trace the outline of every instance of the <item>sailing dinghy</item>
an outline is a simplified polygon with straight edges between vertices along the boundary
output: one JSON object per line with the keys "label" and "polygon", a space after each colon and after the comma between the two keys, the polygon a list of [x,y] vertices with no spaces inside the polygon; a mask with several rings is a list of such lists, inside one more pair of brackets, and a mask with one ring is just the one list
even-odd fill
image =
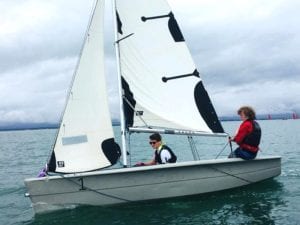
{"label": "sailing dinghy", "polygon": [[[109,110],[105,83],[103,38],[104,34],[104,0],[98,0],[95,5],[81,54],[74,76],[62,119],[48,164],[48,173],[46,177],[25,179],[25,184],[35,212],[37,213],[60,209],[76,205],[105,205],[200,194],[233,188],[275,177],[281,173],[281,157],[262,157],[247,161],[240,159],[223,159],[199,160],[141,167],[131,167],[127,158],[128,136],[133,133],[151,133],[156,132],[177,135],[186,135],[191,142],[193,136],[214,136],[227,137],[203,84],[198,71],[187,47],[183,36],[173,13],[165,0],[112,0],[115,23],[115,45],[118,70],[121,128],[121,149],[115,140]],[[122,158],[123,168],[106,169],[114,165]]]}

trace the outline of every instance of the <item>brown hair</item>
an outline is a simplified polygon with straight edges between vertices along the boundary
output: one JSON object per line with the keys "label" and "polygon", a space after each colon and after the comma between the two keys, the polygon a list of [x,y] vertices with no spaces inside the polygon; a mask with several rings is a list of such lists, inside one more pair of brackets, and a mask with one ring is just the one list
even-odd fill
{"label": "brown hair", "polygon": [[244,114],[248,119],[252,120],[256,119],[256,114],[253,108],[249,106],[242,106],[242,108],[241,106],[237,112],[238,116],[239,115],[243,112]]}
{"label": "brown hair", "polygon": [[161,141],[161,135],[158,133],[154,133],[148,137],[150,138],[148,139],[152,140]]}

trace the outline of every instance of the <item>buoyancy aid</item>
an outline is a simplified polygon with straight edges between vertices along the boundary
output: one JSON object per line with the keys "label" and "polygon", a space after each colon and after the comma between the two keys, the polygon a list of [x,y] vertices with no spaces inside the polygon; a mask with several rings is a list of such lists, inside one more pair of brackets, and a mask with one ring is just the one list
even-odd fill
{"label": "buoyancy aid", "polygon": [[160,149],[155,151],[155,161],[160,164],[162,164],[161,156],[161,152],[164,150],[170,151],[169,152],[171,156],[172,157],[168,160],[166,161],[169,163],[175,163],[177,161],[177,157],[174,153],[168,146],[164,145],[162,145]]}
{"label": "buoyancy aid", "polygon": [[244,138],[243,143],[253,146],[258,147],[259,143],[260,145],[261,135],[261,129],[259,125],[256,121],[250,121],[252,122],[252,126],[253,128],[251,133],[249,134]]}
{"label": "buoyancy aid", "polygon": [[247,135],[245,137],[240,145],[241,148],[248,150],[255,153],[257,152],[259,148],[258,147],[260,143],[261,137],[261,129],[259,125],[256,121],[252,120],[249,120],[250,123],[251,121],[252,127],[252,131]]}

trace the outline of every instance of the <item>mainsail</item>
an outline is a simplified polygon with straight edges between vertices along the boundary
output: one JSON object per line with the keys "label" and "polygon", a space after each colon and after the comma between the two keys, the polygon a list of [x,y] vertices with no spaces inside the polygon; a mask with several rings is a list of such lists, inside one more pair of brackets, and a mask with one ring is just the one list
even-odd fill
{"label": "mainsail", "polygon": [[65,173],[89,171],[109,166],[115,163],[119,156],[119,150],[118,146],[115,142],[112,127],[107,98],[107,94],[105,82],[104,69],[103,27],[104,25],[104,1],[98,1],[93,14],[77,68],[65,110],[59,130],[53,152],[49,164],[49,170],[53,172],[60,172]]}
{"label": "mainsail", "polygon": [[126,122],[127,127],[147,127],[149,128],[160,127],[198,131],[208,133],[223,133],[224,131],[219,121],[213,106],[207,93],[202,83],[199,73],[191,56],[177,22],[169,6],[165,0],[116,0],[116,12],[118,28],[118,40],[120,55],[120,65],[124,96],[124,103]]}

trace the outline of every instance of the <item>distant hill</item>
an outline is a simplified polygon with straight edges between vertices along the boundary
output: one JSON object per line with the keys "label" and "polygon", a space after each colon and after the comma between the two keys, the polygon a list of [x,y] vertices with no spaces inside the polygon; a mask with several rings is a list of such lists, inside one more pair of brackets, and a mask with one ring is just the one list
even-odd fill
{"label": "distant hill", "polygon": [[[57,129],[59,128],[59,124],[57,123],[32,123],[28,122],[30,123],[10,123],[0,124],[0,131],[20,130],[26,130],[43,129]],[[120,123],[118,120],[113,120],[112,123],[113,126],[117,126],[121,124]]]}
{"label": "distant hill", "polygon": [[[279,113],[275,114],[265,114],[257,115],[257,120],[278,120],[295,119],[299,119],[299,113]],[[235,116],[221,116],[218,118],[222,121],[235,121],[240,120],[240,117],[237,115],[233,115]]]}
{"label": "distant hill", "polygon": [[[19,130],[40,129],[55,129],[59,128],[59,124],[57,123],[33,123],[27,122],[29,123],[10,123],[0,124],[0,131]],[[260,120],[269,120],[284,119],[282,120],[289,119],[299,119],[299,113],[282,113],[280,114],[269,114],[257,115],[257,119]],[[222,121],[239,121],[240,117],[236,115],[231,115],[229,116],[223,116],[218,118]],[[119,126],[121,122],[117,119],[113,119],[112,121],[112,125],[115,126]]]}
{"label": "distant hill", "polygon": [[0,124],[0,131],[18,130],[22,130],[37,129],[56,129],[60,126],[58,124],[54,123],[8,123],[4,124]]}

